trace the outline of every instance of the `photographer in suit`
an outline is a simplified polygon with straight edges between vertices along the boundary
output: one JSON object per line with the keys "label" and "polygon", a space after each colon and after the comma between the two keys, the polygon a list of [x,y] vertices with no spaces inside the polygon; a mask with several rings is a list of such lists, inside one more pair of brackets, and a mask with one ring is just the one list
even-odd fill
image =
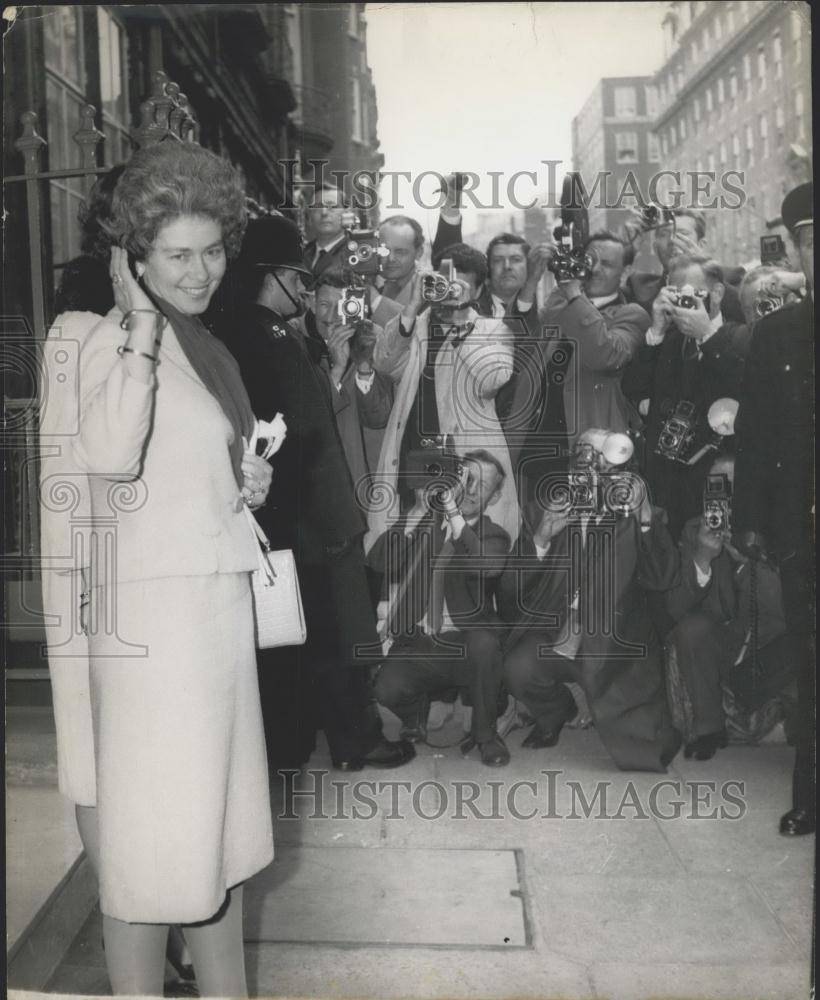
{"label": "photographer in suit", "polygon": [[473,709],[470,741],[461,746],[464,753],[477,744],[485,766],[503,766],[509,762],[509,752],[496,730],[502,676],[501,623],[494,606],[495,585],[501,573],[510,543],[509,535],[486,515],[487,509],[499,500],[506,471],[492,454],[481,449],[464,454],[461,484],[440,489],[418,488],[414,507],[377,541],[369,556],[372,567],[384,574],[386,587],[394,583],[392,599],[383,606],[382,616],[395,640],[375,682],[376,698],[400,718],[404,727],[402,735],[415,741],[425,739],[429,700],[454,688],[466,688]]}
{"label": "photographer in suit", "polygon": [[679,557],[663,523],[661,512],[652,506],[640,478],[621,467],[632,455],[632,445],[626,436],[595,427],[584,432],[575,446],[569,483],[559,482],[526,507],[516,555],[510,558],[499,586],[499,611],[511,628],[504,646],[506,682],[511,693],[526,706],[536,723],[522,745],[535,750],[556,746],[563,728],[579,711],[566,682],[578,683],[585,693],[596,728],[605,747],[622,770],[664,771],[681,743],[670,722],[662,667],[662,650],[647,610],[647,591],[665,591],[678,580]]}
{"label": "photographer in suit", "polygon": [[814,391],[813,184],[807,183],[791,191],[784,200],[781,213],[794,242],[809,293],[801,302],[785,307],[760,320],[755,327],[745,373],[736,423],[737,452],[734,532],[742,551],[753,558],[772,557],[779,565],[786,619],[797,674],[798,714],[792,809],[781,818],[780,831],[784,836],[814,833],[816,808],[814,767],[815,699],[813,506],[814,440],[813,429]]}
{"label": "photographer in suit", "polygon": [[704,514],[687,522],[681,540],[681,576],[679,584],[665,593],[666,608],[675,624],[665,640],[675,656],[678,669],[692,704],[694,738],[684,749],[685,756],[706,761],[728,743],[724,711],[724,687],[729,689],[741,723],[763,712],[752,738],[759,738],[783,716],[779,706],[773,703],[794,676],[783,613],[780,582],[776,570],[765,564],[755,566],[731,544],[729,531],[734,459],[722,457],[714,461],[709,471],[709,482],[718,481],[714,496],[725,493],[725,499],[704,499]]}
{"label": "photographer in suit", "polygon": [[[534,497],[539,479],[567,466],[565,461],[551,457],[556,447],[564,454],[588,427],[606,427],[624,433],[640,422],[621,388],[622,374],[642,340],[649,322],[641,307],[626,302],[621,288],[630,272],[633,250],[612,232],[598,232],[588,239],[585,249],[591,265],[587,279],[559,280],[539,316],[539,327],[545,332],[539,343],[534,369],[540,372],[541,393],[534,392],[529,380],[519,379],[511,410],[518,420],[524,415],[528,433],[518,455],[527,498]],[[546,247],[547,267],[557,255],[556,247]],[[544,442],[554,442],[553,448],[546,450]]]}
{"label": "photographer in suit", "polygon": [[[650,226],[644,210],[636,207],[632,209],[631,217],[624,226],[625,238],[632,246],[647,231],[653,231],[652,247],[662,267],[662,274],[633,272],[628,279],[625,290],[627,301],[639,303],[651,316],[653,303],[662,288],[669,283],[669,273],[673,259],[680,256],[697,257],[709,257],[706,229],[706,218],[703,212],[690,208],[671,209],[674,219],[655,226]],[[737,290],[725,282],[723,309],[724,317],[734,322],[742,323],[744,319]]]}
{"label": "photographer in suit", "polygon": [[[669,274],[670,285],[662,288],[652,306],[652,323],[623,377],[623,390],[646,417],[646,449],[645,470],[655,503],[667,510],[671,534],[677,541],[686,521],[700,513],[704,481],[711,459],[707,452],[693,464],[686,464],[712,436],[707,417],[710,405],[720,398],[738,399],[751,334],[747,325],[726,320],[722,311],[725,288],[721,266],[705,257],[676,256],[672,261]],[[679,437],[664,432],[682,400],[695,406],[690,422],[695,436],[688,447],[667,447],[664,455],[655,453],[657,445]]]}

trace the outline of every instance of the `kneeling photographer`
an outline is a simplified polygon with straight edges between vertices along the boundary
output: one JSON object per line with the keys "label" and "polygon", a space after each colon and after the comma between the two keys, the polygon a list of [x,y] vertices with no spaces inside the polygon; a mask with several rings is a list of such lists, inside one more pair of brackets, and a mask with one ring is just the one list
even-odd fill
{"label": "kneeling photographer", "polygon": [[672,676],[678,676],[691,706],[691,717],[682,722],[686,732],[685,756],[707,761],[732,738],[757,743],[777,723],[785,718],[788,730],[792,721],[794,699],[784,691],[793,680],[794,672],[789,653],[779,575],[769,563],[753,563],[731,545],[731,498],[735,460],[721,457],[710,466],[703,498],[703,514],[686,522],[680,544],[681,558],[681,582],[666,594],[666,608],[675,624],[666,638]]}
{"label": "kneeling photographer", "polygon": [[722,268],[715,262],[703,257],[678,256],[671,261],[667,284],[659,293],[652,306],[652,323],[624,377],[623,388],[646,419],[646,450],[645,471],[656,503],[668,510],[670,531],[677,540],[686,521],[700,513],[705,476],[720,440],[709,421],[710,406],[720,399],[737,400],[752,333],[746,325],[725,320],[721,309],[725,288]]}

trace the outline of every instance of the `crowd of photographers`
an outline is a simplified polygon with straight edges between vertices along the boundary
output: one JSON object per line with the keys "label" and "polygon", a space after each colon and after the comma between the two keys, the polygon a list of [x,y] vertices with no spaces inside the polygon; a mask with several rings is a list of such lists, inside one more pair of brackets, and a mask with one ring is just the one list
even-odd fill
{"label": "crowd of photographers", "polygon": [[[618,767],[663,771],[682,745],[685,756],[707,761],[731,739],[757,743],[781,722],[796,750],[793,808],[781,821],[781,833],[800,834],[814,830],[812,573],[813,237],[811,184],[793,190],[783,203],[783,221],[795,242],[791,263],[782,246],[764,245],[761,265],[748,271],[712,258],[704,214],[649,205],[635,210],[622,232],[590,232],[570,174],[553,240],[531,247],[518,234],[498,234],[483,252],[463,242],[457,177],[451,175],[428,261],[423,229],[409,216],[386,217],[376,231],[363,230],[337,188],[315,189],[303,208],[307,244],[294,224],[280,216],[251,220],[240,258],[224,340],[239,362],[257,417],[283,412],[288,429],[268,503],[256,513],[274,545],[295,550],[309,635],[305,648],[261,651],[276,667],[260,671],[270,757],[277,766],[298,766],[310,757],[316,726],[325,728],[336,767],[403,765],[460,698],[469,722],[460,749],[495,767],[510,761],[505,735],[513,725],[530,724],[524,748],[554,747],[565,725],[591,721]],[[386,740],[373,697],[402,720],[400,740]],[[635,260],[640,246],[654,254],[657,266],[642,273]]]}

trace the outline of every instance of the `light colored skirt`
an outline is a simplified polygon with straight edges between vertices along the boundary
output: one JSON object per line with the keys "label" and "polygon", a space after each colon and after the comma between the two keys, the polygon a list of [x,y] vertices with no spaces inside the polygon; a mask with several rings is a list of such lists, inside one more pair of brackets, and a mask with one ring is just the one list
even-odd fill
{"label": "light colored skirt", "polygon": [[93,721],[96,796],[101,848],[100,896],[102,913],[130,922],[189,924],[211,918],[223,903],[227,889],[249,878],[273,860],[273,844],[267,765],[256,669],[249,574],[244,573],[141,581],[93,591],[90,639],[90,698]]}

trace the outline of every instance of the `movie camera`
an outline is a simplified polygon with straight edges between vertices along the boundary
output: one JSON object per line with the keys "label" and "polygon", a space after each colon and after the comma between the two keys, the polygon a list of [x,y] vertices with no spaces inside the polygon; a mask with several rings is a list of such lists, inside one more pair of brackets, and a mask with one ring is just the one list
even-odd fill
{"label": "movie camera", "polygon": [[592,272],[593,261],[590,255],[586,253],[585,248],[589,235],[589,225],[586,204],[587,198],[580,173],[572,172],[564,177],[560,203],[561,207],[561,223],[553,231],[553,237],[557,246],[557,252],[548,264],[548,268],[554,275],[559,284],[574,280],[586,280]]}
{"label": "movie camera", "polygon": [[455,305],[459,303],[463,296],[464,292],[463,286],[457,281],[457,273],[452,260],[448,258],[441,261],[441,271],[422,276],[422,297],[424,301],[437,304]]}
{"label": "movie camera", "polygon": [[348,254],[346,263],[351,272],[360,277],[369,277],[377,275],[381,268],[381,260],[389,255],[389,250],[381,242],[377,232],[373,230],[348,228],[345,232],[345,248]]}
{"label": "movie camera", "polygon": [[650,230],[659,228],[666,225],[675,225],[675,210],[655,203],[650,203],[642,207],[642,219],[644,230]]}

